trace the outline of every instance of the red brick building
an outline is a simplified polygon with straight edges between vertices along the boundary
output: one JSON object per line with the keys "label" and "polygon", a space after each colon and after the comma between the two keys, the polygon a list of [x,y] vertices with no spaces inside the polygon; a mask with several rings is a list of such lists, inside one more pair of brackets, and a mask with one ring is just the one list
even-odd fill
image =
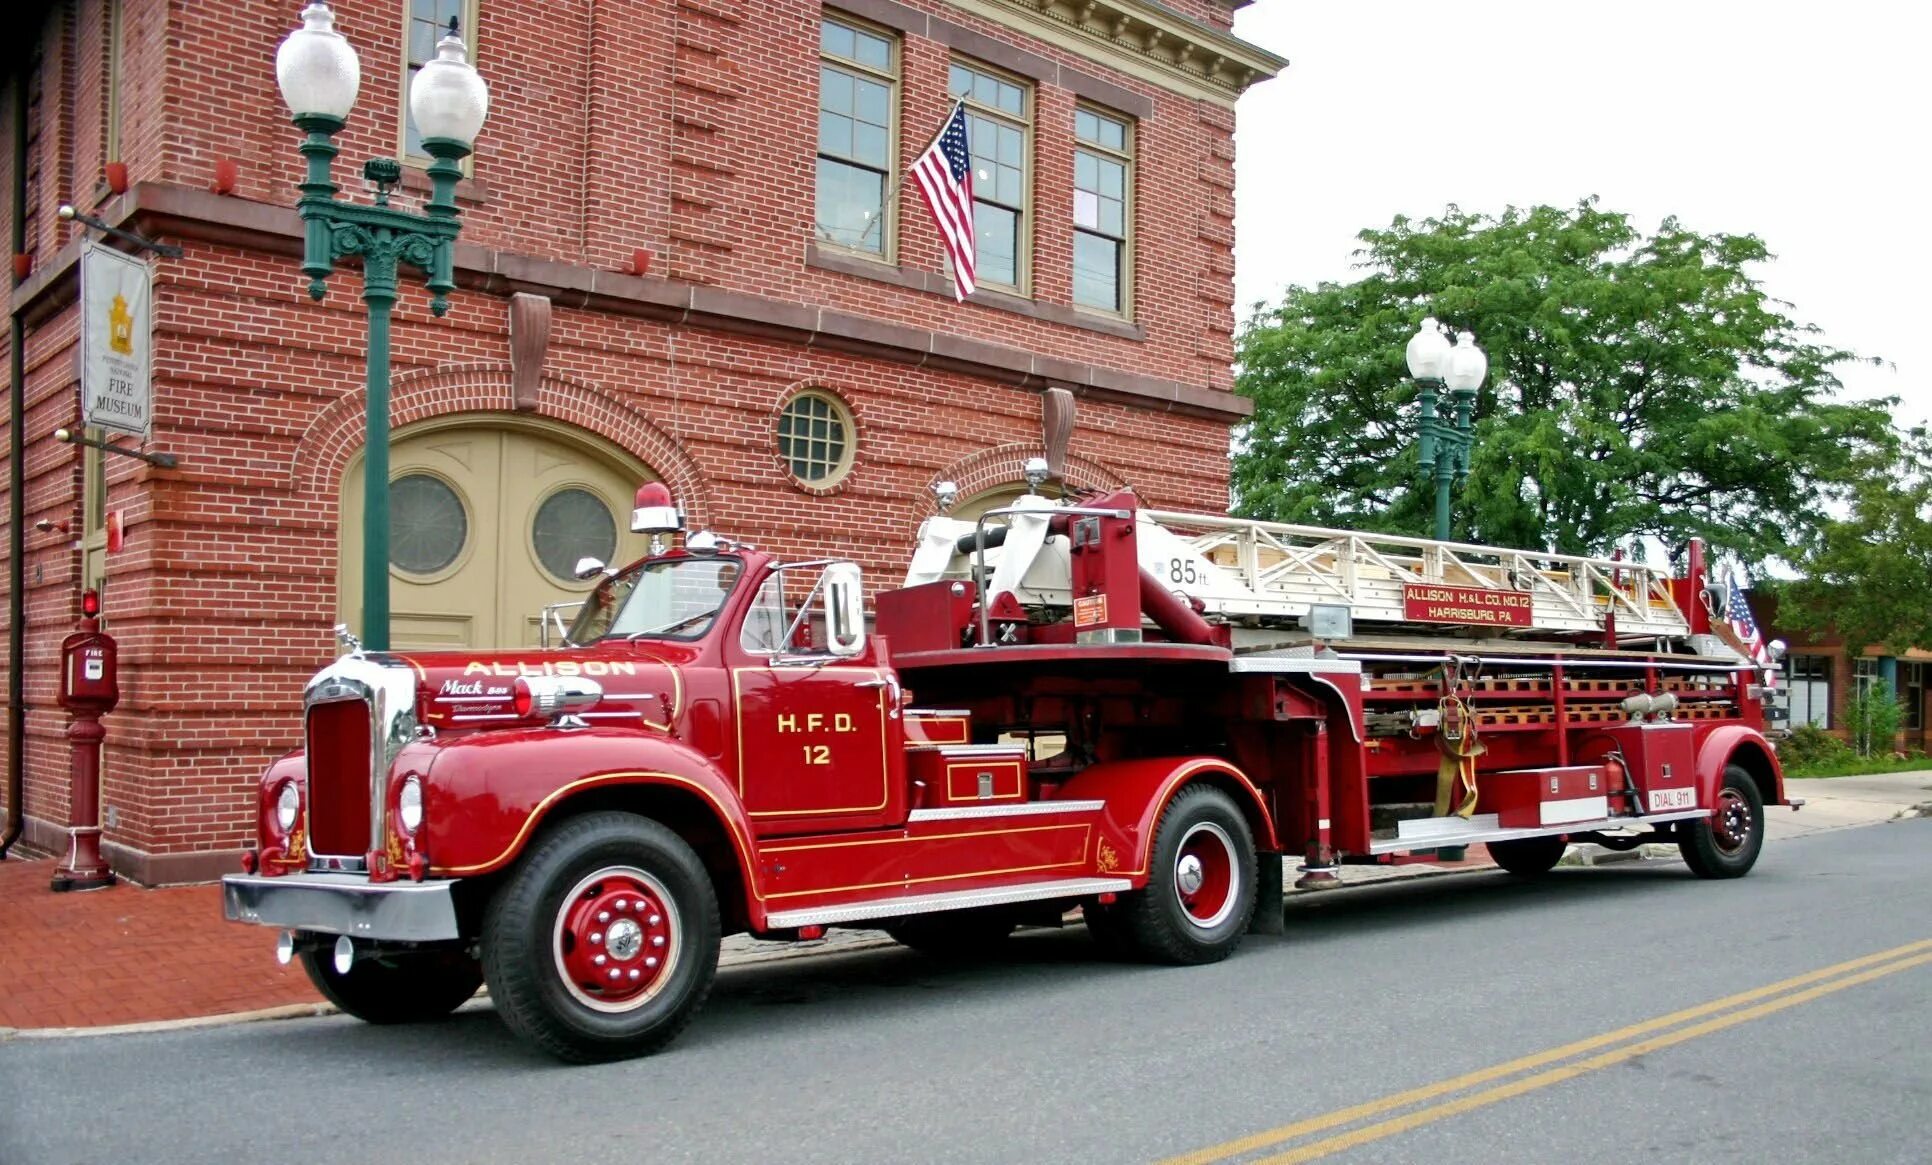
{"label": "red brick building", "polygon": [[[1233,0],[648,0],[341,0],[335,22],[362,56],[362,93],[344,134],[336,179],[356,197],[363,158],[401,157],[406,205],[427,192],[402,94],[442,23],[456,14],[492,95],[491,111],[460,189],[459,290],[442,320],[407,276],[395,323],[392,598],[397,646],[528,642],[540,607],[580,592],[561,565],[578,552],[634,549],[621,517],[640,478],[666,480],[697,522],[793,554],[853,552],[877,580],[895,578],[939,479],[983,497],[1011,489],[1025,458],[1043,452],[1042,404],[1071,393],[1078,417],[1059,468],[1069,486],[1133,485],[1160,506],[1224,509],[1228,430],[1247,410],[1231,393],[1234,99],[1285,62],[1231,36]],[[356,269],[337,270],[320,305],[306,298],[294,204],[301,160],[274,79],[275,46],[297,24],[297,0],[68,0],[17,9],[0,134],[5,213],[25,229],[7,302],[24,326],[26,841],[53,849],[66,818],[67,716],[54,706],[58,638],[75,624],[82,582],[102,581],[122,660],[122,704],[107,719],[105,848],[119,872],[145,882],[208,879],[250,838],[249,784],[296,736],[300,685],[333,652],[330,625],[358,617],[364,321]],[[54,429],[78,424],[77,227],[55,216],[62,202],[186,249],[153,265],[153,433],[148,447],[179,457],[170,470],[56,443]],[[906,171],[959,96],[972,116],[981,291],[956,305],[935,228]],[[125,548],[104,553],[108,514],[121,517]]]}

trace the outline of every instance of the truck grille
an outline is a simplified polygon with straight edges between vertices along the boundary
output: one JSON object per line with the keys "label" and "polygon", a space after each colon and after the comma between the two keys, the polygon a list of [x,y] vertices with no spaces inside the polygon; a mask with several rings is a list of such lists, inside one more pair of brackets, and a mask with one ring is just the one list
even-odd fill
{"label": "truck grille", "polygon": [[307,712],[308,807],[311,853],[360,857],[369,850],[370,826],[372,745],[370,708],[364,701],[352,699],[316,704]]}

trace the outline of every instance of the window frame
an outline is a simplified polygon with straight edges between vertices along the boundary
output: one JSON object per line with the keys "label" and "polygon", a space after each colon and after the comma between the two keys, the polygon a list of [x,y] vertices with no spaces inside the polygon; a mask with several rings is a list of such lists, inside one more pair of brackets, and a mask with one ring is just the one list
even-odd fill
{"label": "window frame", "polygon": [[[859,169],[868,167],[822,152],[814,128],[814,199],[813,240],[816,245],[836,253],[886,265],[898,265],[901,108],[904,49],[902,37],[893,30],[833,8],[825,8],[820,14],[818,59],[821,69],[829,65],[860,77],[884,83],[888,89],[887,167],[883,174],[881,219],[883,236],[878,252],[853,246],[822,235],[817,220],[817,164],[820,159],[830,159]],[[823,28],[829,21],[888,42],[889,70],[884,72],[856,60],[828,53],[823,46]],[[817,100],[823,101],[822,78]]]}
{"label": "window frame", "polygon": [[[1108,318],[1133,320],[1135,306],[1135,238],[1136,184],[1135,162],[1137,155],[1138,119],[1090,102],[1076,102],[1072,137],[1075,157],[1075,176],[1072,191],[1078,193],[1078,154],[1084,150],[1098,157],[1120,163],[1123,169],[1122,214],[1122,235],[1116,240],[1120,248],[1120,266],[1117,274],[1118,308],[1109,309],[1079,302],[1072,276],[1072,252],[1069,253],[1069,301],[1075,310]],[[1123,130],[1123,144],[1119,150],[1079,137],[1078,118],[1082,112],[1120,125]],[[1070,214],[1069,223],[1073,235],[1087,234],[1103,238],[1111,238],[1098,230],[1085,230]]]}
{"label": "window frame", "polygon": [[[1011,284],[987,279],[976,264],[975,287],[1022,298],[1032,298],[1034,285],[1033,256],[1037,202],[1034,189],[1038,177],[1036,124],[1038,100],[1036,82],[971,58],[957,55],[948,58],[946,93],[949,103],[963,100],[969,117],[977,116],[1018,129],[1022,136],[1022,165],[1021,202],[1017,211],[1020,221],[1015,240],[1016,283]],[[1024,113],[1018,118],[1008,111],[980,103],[970,93],[954,94],[951,88],[951,71],[957,66],[1020,89]],[[984,201],[1007,210],[1006,204],[981,199],[975,174],[975,204]],[[972,136],[969,120],[969,147]],[[978,251],[977,227],[975,245]]]}
{"label": "window frame", "polygon": [[1898,665],[1899,671],[1898,697],[1905,703],[1904,714],[1901,721],[1901,729],[1912,732],[1922,732],[1925,727],[1925,707],[1927,688],[1932,686],[1932,663],[1901,660]]}
{"label": "window frame", "polygon": [[[409,90],[413,74],[410,58],[410,35],[414,21],[414,0],[401,0],[400,69],[399,73],[396,142],[396,158],[401,165],[425,170],[435,160],[426,155],[411,154],[408,150],[409,128]],[[462,7],[460,17],[469,60],[475,66],[478,62],[478,14],[479,0],[460,0]],[[459,162],[465,177],[473,176],[475,155],[474,151]]]}
{"label": "window frame", "polygon": [[[773,450],[788,480],[799,489],[822,496],[841,489],[855,466],[859,434],[856,415],[848,403],[829,389],[814,386],[801,388],[787,395],[776,410],[773,423]],[[840,458],[833,464],[824,478],[813,480],[801,476],[794,470],[792,454],[786,453],[784,427],[792,406],[808,398],[824,402],[843,427],[844,433]],[[809,441],[813,438],[808,435],[798,439]]]}
{"label": "window frame", "polygon": [[1831,656],[1822,654],[1792,654],[1787,659],[1784,681],[1788,690],[1788,703],[1794,703],[1798,691],[1803,690],[1805,719],[1801,722],[1798,715],[1799,709],[1792,705],[1790,727],[1810,724],[1822,730],[1829,730],[1834,720],[1832,705],[1833,663]]}

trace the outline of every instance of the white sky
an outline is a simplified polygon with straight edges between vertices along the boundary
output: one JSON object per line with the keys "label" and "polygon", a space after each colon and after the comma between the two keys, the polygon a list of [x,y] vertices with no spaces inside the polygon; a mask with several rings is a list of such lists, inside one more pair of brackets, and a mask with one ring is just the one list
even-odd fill
{"label": "white sky", "polygon": [[1840,371],[1852,396],[1897,395],[1907,424],[1932,421],[1932,363],[1923,352],[1932,242],[1925,206],[1932,197],[1932,95],[1924,61],[1932,40],[1932,7],[1917,0],[1844,0],[1824,5],[1730,0],[1625,0],[1607,5],[1568,0],[1475,0],[1458,6],[1403,0],[1260,0],[1237,14],[1236,34],[1291,60],[1283,74],[1250,90],[1239,106],[1236,283],[1241,318],[1256,299],[1275,300],[1287,284],[1348,279],[1358,230],[1386,226],[1397,212],[1426,218],[1453,201],[1469,212],[1545,203],[1566,206],[1595,193],[1604,209],[1627,212],[1645,232],[1673,213],[1692,231],[1758,234],[1777,258],[1757,273],[1768,294],[1793,303],[1792,318],[1824,328],[1824,340],[1888,362]]}

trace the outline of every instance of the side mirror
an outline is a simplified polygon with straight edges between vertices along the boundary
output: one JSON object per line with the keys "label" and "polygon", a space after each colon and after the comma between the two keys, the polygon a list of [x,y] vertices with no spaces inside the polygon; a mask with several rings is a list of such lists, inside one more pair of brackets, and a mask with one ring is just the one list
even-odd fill
{"label": "side mirror", "polygon": [[591,556],[586,556],[579,559],[575,565],[573,572],[575,577],[580,580],[588,580],[601,575],[608,577],[613,573],[602,560]]}
{"label": "side mirror", "polygon": [[862,575],[857,563],[837,562],[825,567],[823,598],[827,648],[832,655],[840,657],[857,656],[864,651],[866,639],[864,617]]}

